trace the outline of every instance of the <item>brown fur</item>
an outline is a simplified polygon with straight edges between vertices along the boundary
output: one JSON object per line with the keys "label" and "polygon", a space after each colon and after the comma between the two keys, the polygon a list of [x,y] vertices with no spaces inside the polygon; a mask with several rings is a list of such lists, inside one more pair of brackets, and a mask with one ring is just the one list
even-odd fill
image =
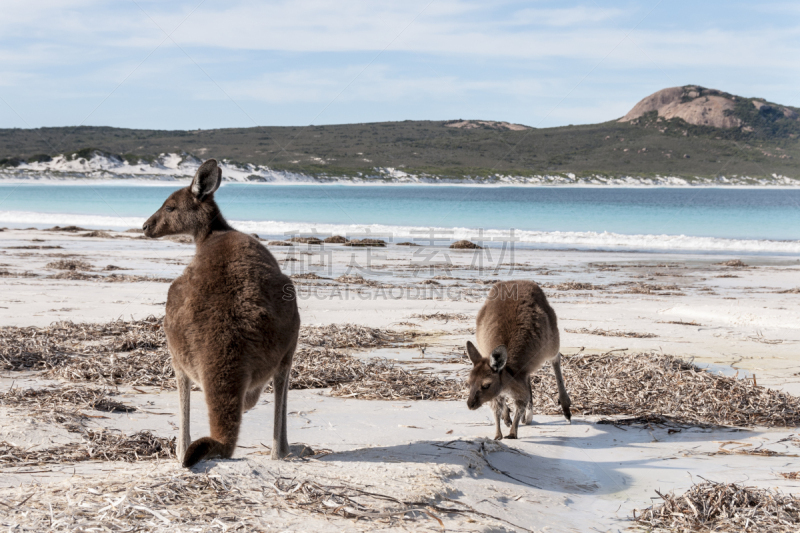
{"label": "brown fur", "polygon": [[[467,352],[474,365],[468,380],[470,391],[467,404],[470,409],[476,409],[487,402],[492,402],[496,425],[495,439],[499,440],[503,438],[500,428],[500,417],[511,429],[507,438],[516,438],[520,418],[525,414],[525,424],[532,421],[532,396],[530,376],[549,361],[553,364],[559,389],[559,402],[566,418],[571,421],[570,400],[563,383],[560,365],[560,341],[556,315],[540,287],[535,282],[519,280],[498,283],[493,286],[485,303],[478,313],[476,331],[477,349],[471,342],[467,342]],[[507,400],[511,401],[516,409],[512,422]]]}
{"label": "brown fur", "polygon": [[[256,404],[262,390],[272,379],[275,393],[275,419],[272,458],[284,458],[289,452],[286,430],[286,400],[290,370],[299,332],[300,320],[291,280],[281,273],[278,263],[268,250],[252,237],[232,229],[223,218],[213,196],[221,178],[221,170],[214,159],[205,162],[198,171],[191,186],[174,192],[143,226],[146,236],[154,238],[178,234],[193,235],[196,245],[196,255],[181,276],[174,281],[169,289],[164,327],[177,378],[181,406],[178,451],[184,466],[189,467],[204,459],[216,457],[230,458],[235,450],[243,412]],[[204,389],[209,416],[211,435],[189,443],[189,393],[192,381]]]}

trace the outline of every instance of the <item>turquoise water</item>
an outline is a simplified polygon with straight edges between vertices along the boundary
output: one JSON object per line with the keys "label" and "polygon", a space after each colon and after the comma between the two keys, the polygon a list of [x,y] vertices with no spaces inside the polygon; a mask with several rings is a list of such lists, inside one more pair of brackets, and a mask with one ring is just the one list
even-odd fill
{"label": "turquoise water", "polygon": [[[247,230],[269,235],[281,235],[291,230],[351,233],[367,228],[403,237],[427,227],[458,228],[452,238],[460,237],[466,231],[484,228],[488,235],[499,236],[513,227],[523,242],[565,246],[612,248],[713,250],[738,250],[768,253],[800,253],[800,190],[757,189],[494,187],[304,185],[227,184],[215,196],[225,216]],[[7,225],[34,225],[75,224],[91,227],[125,228],[140,225],[176,187],[131,185],[95,185],[1,184],[0,189],[0,223]]]}

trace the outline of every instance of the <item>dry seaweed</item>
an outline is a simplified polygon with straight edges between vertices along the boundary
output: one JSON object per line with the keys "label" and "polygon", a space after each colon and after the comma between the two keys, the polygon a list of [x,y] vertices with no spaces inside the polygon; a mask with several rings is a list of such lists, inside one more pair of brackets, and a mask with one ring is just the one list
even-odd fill
{"label": "dry seaweed", "polygon": [[27,245],[23,246],[17,246],[5,247],[5,249],[14,250],[28,250],[32,249],[41,250],[48,249],[46,250],[53,249],[63,249],[63,247],[59,245]]}
{"label": "dry seaweed", "polygon": [[628,332],[616,330],[593,329],[583,328],[576,329],[565,329],[564,331],[571,333],[592,335],[616,337],[635,338],[654,338],[659,336],[651,333],[646,333]]}
{"label": "dry seaweed", "polygon": [[325,326],[307,326],[300,328],[299,343],[315,347],[324,347],[340,349],[345,348],[361,348],[385,346],[401,340],[400,334],[395,332],[353,324],[344,324],[340,325],[333,324]]}
{"label": "dry seaweed", "polygon": [[[669,417],[672,421],[690,425],[793,427],[800,425],[800,399],[783,392],[755,385],[752,380],[743,380],[706,371],[688,362],[669,355],[654,353],[610,354],[566,356],[562,361],[564,379],[571,396],[573,413],[607,416],[635,416],[656,415]],[[532,377],[534,412],[558,415],[561,409],[555,400],[557,396],[557,387],[551,370],[546,367]]]}
{"label": "dry seaweed", "polygon": [[151,460],[175,458],[175,437],[169,439],[155,436],[150,431],[141,431],[130,436],[110,431],[98,431],[86,430],[82,435],[82,441],[40,449],[26,449],[4,442],[0,442],[0,465],[18,467],[52,464],[73,463],[87,461],[113,461],[136,462]]}
{"label": "dry seaweed", "polygon": [[618,271],[622,266],[618,264],[608,263],[599,263],[591,262],[587,264],[589,268],[594,269],[598,271]]}
{"label": "dry seaweed", "polygon": [[669,321],[661,322],[661,323],[678,325],[695,326],[701,326],[703,325],[695,321],[689,321],[677,320],[675,321]]}
{"label": "dry seaweed", "polygon": [[92,265],[86,261],[78,260],[69,260],[65,259],[49,263],[44,268],[71,271],[88,271],[93,269]]}
{"label": "dry seaweed", "polygon": [[696,421],[688,423],[670,416],[655,414],[647,414],[642,416],[611,418],[604,418],[597,421],[597,424],[606,425],[613,425],[617,427],[628,426],[640,426],[652,429],[653,427],[664,428],[668,428],[670,433],[678,432],[687,427],[716,428],[720,427],[713,424],[707,424]]}
{"label": "dry seaweed", "polygon": [[56,226],[51,228],[43,230],[44,231],[72,232],[73,233],[83,231],[91,231],[86,228],[79,227],[77,226],[72,225],[64,227]]}
{"label": "dry seaweed", "polygon": [[365,238],[363,239],[354,239],[344,243],[344,246],[357,247],[386,247],[386,241],[379,239]]}
{"label": "dry seaweed", "polygon": [[407,371],[385,360],[379,359],[372,359],[366,362],[355,360],[350,364],[358,367],[359,378],[351,381],[338,383],[331,390],[332,396],[355,398],[369,400],[462,400],[466,398],[465,384],[462,379],[446,378],[437,376],[420,371]]}
{"label": "dry seaweed", "polygon": [[81,411],[92,410],[106,412],[131,412],[136,411],[135,407],[124,404],[112,398],[116,393],[108,389],[100,389],[91,387],[73,386],[56,386],[37,389],[25,389],[15,388],[0,394],[0,406],[18,409],[22,408],[28,414],[36,414],[37,418],[51,420],[58,423],[69,423],[88,417]]}
{"label": "dry seaweed", "polygon": [[63,272],[49,276],[47,277],[51,279],[69,280],[86,281],[90,280],[98,282],[116,283],[117,282],[149,282],[170,283],[175,280],[171,278],[163,278],[148,276],[125,274],[111,274],[106,276],[94,274],[89,274],[82,272],[68,270]]}
{"label": "dry seaweed", "polygon": [[549,288],[562,291],[577,290],[599,290],[603,287],[594,285],[590,283],[576,282],[572,281],[558,284],[550,285],[546,285],[546,288]]}
{"label": "dry seaweed", "polygon": [[87,274],[83,272],[68,270],[47,277],[50,279],[69,280],[87,281],[85,280],[95,280],[101,277],[101,276],[94,274]]}
{"label": "dry seaweed", "polygon": [[325,238],[323,242],[327,244],[342,244],[348,242],[348,240],[346,237],[339,235],[333,235],[335,236],[330,236],[326,238]]}
{"label": "dry seaweed", "polygon": [[410,318],[416,318],[424,321],[433,320],[438,320],[443,321],[446,323],[452,320],[455,321],[461,321],[470,320],[471,316],[461,313],[433,312],[435,313],[423,314],[425,313],[411,315]]}
{"label": "dry seaweed", "polygon": [[739,259],[735,259],[724,262],[716,263],[716,264],[723,266],[732,267],[745,268],[749,266]]}
{"label": "dry seaweed", "polygon": [[23,272],[18,272],[10,271],[6,269],[0,269],[0,277],[23,277],[27,278],[32,277],[36,277],[36,274],[27,271]]}
{"label": "dry seaweed", "polygon": [[[742,380],[709,372],[681,359],[658,353],[608,354],[565,356],[562,363],[565,380],[573,402],[572,409],[575,414],[603,416],[664,416],[676,423],[693,425],[793,427],[800,426],[800,399],[785,393],[758,386],[751,380]],[[71,381],[134,385],[151,385],[174,389],[174,379],[160,319],[150,317],[142,321],[81,324],[58,322],[46,328],[0,328],[0,368],[7,370],[44,370],[46,375]],[[384,346],[407,340],[400,333],[351,325],[301,328],[301,345],[295,356],[291,385],[294,389],[332,387],[334,395],[367,399],[466,399],[464,380],[440,377],[417,371],[407,371],[384,360],[363,361],[340,350]],[[532,377],[534,408],[537,413],[559,415],[556,383],[550,368],[546,367]],[[437,313],[419,318],[454,319],[451,315]]]}
{"label": "dry seaweed", "polygon": [[679,287],[675,285],[662,285],[642,283],[638,283],[628,287],[623,293],[634,294],[649,294],[672,295],[683,295],[679,292],[664,293],[659,291],[680,291]]}
{"label": "dry seaweed", "polygon": [[93,381],[111,384],[150,385],[162,385],[173,377],[162,326],[162,320],[151,316],[143,320],[127,322],[120,320],[102,324],[77,324],[70,322],[55,322],[47,327],[0,327],[0,368],[7,370],[44,370],[48,376],[75,381]]}
{"label": "dry seaweed", "polygon": [[266,244],[269,246],[282,246],[284,247],[289,246],[293,246],[294,245],[290,242],[284,241],[270,241]]}
{"label": "dry seaweed", "polygon": [[316,280],[331,279],[324,277],[320,276],[312,272],[308,272],[310,273],[292,274],[290,277],[295,280]]}
{"label": "dry seaweed", "polygon": [[708,453],[709,456],[720,455],[748,455],[770,457],[780,456],[785,457],[798,457],[798,454],[791,454],[784,452],[772,450],[764,447],[765,442],[760,444],[754,449],[752,443],[745,443],[737,441],[727,441],[720,444],[719,449],[715,452]]}
{"label": "dry seaweed", "polygon": [[124,274],[111,274],[107,276],[101,276],[97,281],[110,282],[147,282],[170,283],[175,280],[172,278],[164,278],[148,276]]}
{"label": "dry seaweed", "polygon": [[[445,528],[440,516],[461,515],[480,517],[495,523],[507,521],[479,511],[468,505],[451,499],[422,498],[410,500],[376,492],[375,487],[362,487],[337,480],[334,484],[317,480],[283,476],[268,469],[259,469],[259,483],[248,486],[217,473],[194,473],[190,471],[150,473],[143,475],[133,472],[115,474],[100,482],[54,484],[5,490],[0,501],[5,507],[0,524],[16,531],[204,531],[211,529],[243,531],[265,531],[275,528],[274,514],[263,511],[278,509],[292,514],[309,513],[330,519],[336,517],[374,524],[402,525],[401,521],[432,523],[438,528]],[[516,530],[531,532],[527,528],[515,526]]]}
{"label": "dry seaweed", "polygon": [[656,493],[664,502],[641,511],[634,511],[634,520],[640,524],[656,530],[669,531],[745,531],[755,533],[768,533],[796,532],[800,526],[800,500],[791,495],[785,495],[776,489],[763,489],[727,483],[706,482],[695,485],[688,491],[682,495]]}
{"label": "dry seaweed", "polygon": [[290,382],[292,389],[323,388],[331,387],[332,396],[379,400],[452,400],[461,399],[463,391],[463,382],[434,376],[418,371],[409,372],[384,359],[375,358],[364,361],[334,349],[314,347],[315,348],[301,348],[295,355]]}
{"label": "dry seaweed", "polygon": [[796,287],[794,288],[785,290],[775,291],[779,294],[800,294],[800,287]]}
{"label": "dry seaweed", "polygon": [[[152,317],[143,320],[127,322],[121,320],[104,324],[77,324],[70,322],[57,322],[46,328],[29,327],[25,328],[10,327],[0,328],[0,368],[7,370],[44,370],[46,376],[76,382],[94,382],[112,385],[148,385],[175,389],[174,375],[162,327],[163,319]],[[402,340],[406,334],[349,324],[319,327],[305,326],[301,328],[300,347],[294,358],[292,389],[329,387],[340,381],[350,381],[357,375],[365,375],[347,366],[358,366],[358,360],[335,350],[385,346]]]}
{"label": "dry seaweed", "polygon": [[335,279],[336,282],[347,284],[353,284],[371,286],[373,287],[380,286],[380,283],[376,281],[367,279],[360,275],[356,274],[345,274]]}

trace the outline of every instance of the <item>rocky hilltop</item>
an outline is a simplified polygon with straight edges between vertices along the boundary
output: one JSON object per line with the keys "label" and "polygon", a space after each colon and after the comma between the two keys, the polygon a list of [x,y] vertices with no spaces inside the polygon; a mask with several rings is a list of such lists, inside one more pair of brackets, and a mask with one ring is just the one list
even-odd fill
{"label": "rocky hilltop", "polygon": [[737,96],[714,89],[710,89],[694,85],[662,89],[646,97],[636,104],[619,122],[637,123],[642,117],[654,113],[662,120],[679,119],[690,125],[726,129],[739,129],[743,133],[752,133],[758,130],[762,133],[776,133],[771,131],[765,131],[765,126],[773,125],[784,126],[780,130],[791,136],[800,130],[800,115],[797,108],[772,103],[760,98],[749,98]]}

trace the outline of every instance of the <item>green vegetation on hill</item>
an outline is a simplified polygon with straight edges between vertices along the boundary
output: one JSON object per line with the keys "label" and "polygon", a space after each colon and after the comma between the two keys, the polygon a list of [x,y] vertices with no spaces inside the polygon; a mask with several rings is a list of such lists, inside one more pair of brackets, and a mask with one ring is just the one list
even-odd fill
{"label": "green vegetation on hill", "polygon": [[73,158],[89,158],[94,150],[132,162],[152,161],[161,153],[185,153],[200,159],[212,157],[312,175],[351,175],[370,172],[377,167],[394,167],[409,172],[447,177],[486,176],[494,173],[524,175],[559,173],[648,176],[657,174],[688,177],[728,175],[768,176],[774,174],[800,178],[800,122],[777,113],[778,106],[765,104],[760,110],[744,98],[734,111],[753,131],[719,129],[688,124],[680,119],[662,120],[653,111],[630,123],[608,122],[597,124],[515,131],[476,124],[474,128],[453,128],[440,121],[415,121],[299,127],[265,127],[186,131],[135,130],[103,127],[0,129],[0,165],[13,166],[22,161],[44,161],[61,153]]}

